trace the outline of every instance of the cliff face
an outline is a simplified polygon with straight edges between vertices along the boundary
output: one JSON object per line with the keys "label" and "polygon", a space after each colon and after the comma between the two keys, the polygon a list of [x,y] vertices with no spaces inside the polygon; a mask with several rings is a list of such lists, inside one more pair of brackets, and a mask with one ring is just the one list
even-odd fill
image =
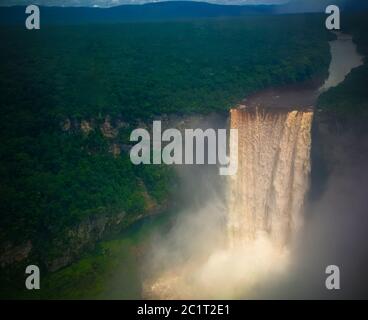
{"label": "cliff face", "polygon": [[103,237],[112,232],[121,229],[123,225],[128,223],[124,219],[126,214],[123,212],[113,215],[102,214],[90,217],[87,218],[78,224],[66,230],[60,238],[53,239],[49,246],[59,254],[44,257],[46,266],[49,271],[55,271],[69,264],[79,257],[81,253],[85,250],[91,249],[97,241],[102,239]]}
{"label": "cliff face", "polygon": [[[158,200],[153,194],[152,189],[148,188],[144,176],[136,175],[134,177],[139,195],[138,199],[143,205],[132,213],[121,209],[95,208],[80,218],[73,219],[68,224],[56,230],[54,226],[46,224],[41,226],[41,232],[35,235],[38,230],[25,234],[18,234],[12,238],[2,237],[0,241],[0,268],[5,272],[11,272],[12,268],[20,269],[29,264],[37,264],[45,270],[53,272],[68,265],[80,257],[85,251],[93,248],[97,242],[122,230],[141,218],[164,211],[168,205],[168,199]],[[108,147],[103,151],[96,149],[88,149],[87,145],[80,144],[80,148],[86,148],[88,156],[92,156],[101,152],[113,154],[117,162],[119,157],[123,152],[125,157],[130,147],[127,141],[126,133],[130,131],[129,124],[118,119],[112,119],[108,116],[101,120],[89,119],[76,120],[67,118],[59,124],[59,129],[62,134],[72,137],[82,136],[86,137],[99,133]],[[126,201],[133,201],[124,197],[124,193],[120,196]],[[120,136],[123,130],[124,137]]]}
{"label": "cliff face", "polygon": [[101,213],[89,216],[71,227],[65,229],[59,233],[57,237],[49,239],[47,243],[42,245],[40,250],[39,244],[35,244],[30,240],[20,243],[15,243],[8,241],[2,244],[0,248],[0,267],[4,268],[27,263],[32,260],[33,263],[37,262],[45,266],[46,270],[52,272],[68,265],[77,259],[87,250],[93,249],[96,243],[108,236],[118,233],[138,220],[151,215],[156,214],[166,209],[167,204],[159,205],[151,197],[146,191],[142,196],[147,201],[147,209],[140,214],[132,216],[122,212],[112,214],[106,213]]}
{"label": "cliff face", "polygon": [[20,262],[28,258],[29,255],[32,249],[32,243],[29,239],[28,241],[17,244],[8,241],[3,244],[0,248],[0,267],[5,267],[12,264]]}
{"label": "cliff face", "polygon": [[92,250],[97,242],[109,236],[112,236],[140,219],[156,213],[164,208],[154,205],[153,207],[139,215],[130,218],[124,211],[113,215],[101,214],[89,217],[73,227],[66,230],[61,237],[54,239],[50,244],[51,248],[58,254],[45,256],[44,260],[48,271],[53,272],[70,264],[79,258],[86,250]]}
{"label": "cliff face", "polygon": [[[93,249],[96,243],[123,230],[135,222],[150,215],[158,214],[168,209],[173,204],[167,199],[161,202],[157,201],[150,191],[147,187],[144,180],[139,178],[138,184],[141,190],[140,195],[145,204],[144,209],[136,215],[131,215],[123,211],[115,213],[108,213],[102,212],[87,217],[78,223],[62,231],[59,236],[50,240],[46,247],[42,246],[38,254],[41,258],[42,262],[45,266],[46,270],[53,272],[70,264],[76,260],[87,250]],[[61,130],[70,134],[81,134],[87,136],[96,132],[100,132],[109,145],[108,151],[116,157],[123,153],[128,154],[131,146],[126,135],[122,138],[120,134],[122,130],[128,133],[134,128],[130,124],[125,122],[121,119],[113,119],[108,116],[99,122],[95,119],[81,120],[79,121],[67,119],[59,125]],[[200,115],[190,116],[162,116],[162,124],[163,130],[170,128],[177,128],[181,131],[188,127],[195,128],[200,127],[207,128],[210,124],[224,121],[225,117],[221,114],[213,113],[205,117]],[[26,261],[38,248],[32,248],[28,250],[24,250],[24,254],[17,260],[22,261]],[[139,123],[134,127],[145,128],[150,131],[152,123]],[[16,254],[18,249],[14,247],[14,250],[9,250],[9,256]],[[8,266],[13,262],[8,259]]]}
{"label": "cliff face", "polygon": [[[313,126],[312,143],[312,179],[311,196],[312,200],[316,200],[321,197],[334,179],[345,179],[347,185],[355,180],[357,175],[363,177],[365,173],[368,160],[368,134],[366,128],[365,119],[351,119],[342,121],[340,117],[333,113],[320,110],[315,113]],[[368,185],[360,185],[356,180],[357,188],[364,188]]]}
{"label": "cliff face", "polygon": [[318,112],[316,118],[316,138],[319,145],[319,150],[329,172],[340,169],[352,160],[353,156],[352,152],[359,147],[355,138],[356,135],[351,127],[344,128],[340,122],[334,116],[334,115],[323,112]]}
{"label": "cliff face", "polygon": [[[144,204],[142,209],[132,214],[123,210],[107,210],[103,208],[94,208],[92,213],[74,221],[56,232],[52,226],[46,225],[42,227],[42,233],[37,235],[34,239],[23,236],[16,239],[7,240],[0,244],[0,267],[10,272],[13,267],[21,269],[31,263],[39,265],[47,272],[54,272],[76,261],[85,251],[93,249],[98,242],[121,231],[140,219],[165,211],[171,204],[168,198],[162,199],[157,198],[156,190],[152,190],[151,179],[162,179],[162,174],[154,175],[147,180],[144,172],[134,177],[137,181],[137,187],[139,191],[139,199]],[[79,136],[86,138],[97,134],[101,136],[107,146],[104,152],[110,153],[118,160],[120,156],[127,157],[131,146],[129,142],[129,134],[133,128],[138,127],[150,130],[152,123],[138,123],[133,125],[121,119],[117,119],[107,116],[101,119],[78,119],[66,118],[59,123],[59,129],[62,134],[72,137]],[[162,121],[163,128],[171,128],[175,127],[181,130],[187,126],[197,127],[204,121],[204,117],[199,116],[163,116]],[[98,149],[90,149],[81,143],[80,148],[86,148],[87,153],[91,156],[102,151]],[[217,115],[207,117],[213,120]]]}

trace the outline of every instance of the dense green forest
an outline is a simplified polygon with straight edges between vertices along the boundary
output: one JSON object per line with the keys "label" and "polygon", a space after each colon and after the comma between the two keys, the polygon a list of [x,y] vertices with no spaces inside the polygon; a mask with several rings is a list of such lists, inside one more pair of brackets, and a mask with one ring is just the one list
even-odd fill
{"label": "dense green forest", "polygon": [[1,33],[3,48],[1,52],[2,65],[1,90],[4,108],[11,110],[13,105],[28,106],[27,110],[41,112],[48,106],[46,115],[60,121],[66,117],[96,117],[108,114],[114,116],[121,115],[126,119],[145,118],[167,112],[183,113],[219,110],[225,110],[249,93],[272,84],[281,84],[304,80],[318,73],[325,72],[329,61],[327,40],[328,34],[323,28],[322,17],[316,16],[249,17],[242,19],[206,20],[184,23],[165,23],[51,27],[46,27],[36,32],[30,32],[24,29],[2,28]]}
{"label": "dense green forest", "polygon": [[[18,27],[1,27],[0,32],[2,47],[0,51],[1,142],[0,153],[0,250],[30,241],[32,248],[30,256],[47,269],[48,265],[45,261],[56,258],[70,245],[65,238],[69,228],[91,217],[102,215],[109,216],[124,212],[125,226],[148,210],[152,200],[160,206],[168,202],[176,180],[171,168],[163,166],[133,166],[125,149],[118,155],[111,152],[112,145],[127,145],[130,131],[142,123],[148,123],[164,114],[179,115],[225,111],[249,94],[264,87],[301,81],[326,74],[330,58],[327,41],[330,36],[324,28],[323,15],[295,15],[206,20],[181,22],[69,26],[43,26],[41,30],[31,31]],[[100,128],[107,118],[117,134],[108,137]],[[83,120],[92,125],[90,131],[81,130]]]}

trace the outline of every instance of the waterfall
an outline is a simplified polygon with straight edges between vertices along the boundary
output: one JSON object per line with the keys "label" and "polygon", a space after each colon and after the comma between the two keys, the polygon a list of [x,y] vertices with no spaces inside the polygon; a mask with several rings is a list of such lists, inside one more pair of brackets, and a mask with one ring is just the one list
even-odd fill
{"label": "waterfall", "polygon": [[238,170],[236,175],[230,177],[229,196],[229,208],[227,228],[230,248],[233,248],[246,245],[260,238],[266,237],[273,243],[281,247],[287,244],[290,238],[302,223],[302,213],[304,198],[309,186],[311,138],[311,129],[313,114],[311,110],[299,111],[292,111],[281,109],[275,110],[254,108],[250,109],[231,109],[230,127],[238,129],[238,144],[230,138],[230,156],[238,147]]}
{"label": "waterfall", "polygon": [[[295,111],[293,110],[249,107],[242,109],[231,109],[230,128],[237,129],[237,134],[230,133],[230,159],[237,162],[237,173],[229,178],[227,206],[213,206],[217,199],[211,199],[211,206],[207,206],[180,224],[181,229],[176,229],[175,236],[168,241],[166,250],[160,247],[158,257],[170,257],[168,265],[159,269],[156,275],[144,283],[144,296],[148,298],[194,299],[251,297],[255,288],[273,278],[280,276],[289,267],[290,257],[290,239],[302,223],[302,214],[304,198],[309,187],[312,111],[307,109]],[[188,231],[199,225],[206,225],[216,210],[226,210],[227,226],[214,231],[202,227],[200,237],[194,239],[188,236]],[[190,246],[193,256],[186,262],[177,265],[177,237],[183,240],[183,248]],[[216,239],[229,239],[229,246],[223,245],[213,247],[207,252],[197,250],[199,240],[210,243]]]}

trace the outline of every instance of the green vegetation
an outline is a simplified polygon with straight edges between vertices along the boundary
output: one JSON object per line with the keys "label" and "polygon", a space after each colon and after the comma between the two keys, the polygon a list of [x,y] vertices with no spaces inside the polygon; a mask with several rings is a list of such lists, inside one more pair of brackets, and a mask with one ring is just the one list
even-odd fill
{"label": "green vegetation", "polygon": [[36,291],[31,291],[25,290],[23,286],[14,286],[14,283],[23,283],[23,278],[7,286],[7,292],[0,292],[0,297],[8,298],[37,299],[137,299],[141,298],[141,279],[139,261],[143,258],[142,254],[144,247],[148,245],[152,236],[157,232],[162,232],[170,222],[175,214],[167,212],[160,215],[144,219],[134,224],[122,233],[113,238],[99,243],[93,251],[83,255],[78,261],[65,268],[42,277],[42,290]]}
{"label": "green vegetation", "polygon": [[368,55],[368,20],[367,14],[362,14],[358,15],[353,15],[346,17],[344,25],[344,31],[352,34],[354,42],[357,44],[358,50],[361,54],[365,56],[364,64],[351,72],[341,84],[336,87],[332,88],[325,93],[321,95],[318,102],[318,106],[325,112],[332,114],[338,119],[340,123],[349,123],[354,122],[357,127],[355,128],[366,128],[366,122],[368,118],[368,93],[367,89],[368,69],[367,57]]}
{"label": "green vegetation", "polygon": [[15,105],[27,105],[27,110],[38,113],[47,106],[45,113],[57,120],[62,120],[67,116],[74,118],[99,117],[108,114],[112,116],[120,115],[127,120],[143,119],[164,113],[206,112],[216,110],[225,110],[251,92],[272,85],[305,80],[315,75],[326,72],[329,60],[328,48],[326,40],[329,35],[324,28],[323,16],[293,16],[249,17],[242,19],[207,20],[183,23],[165,23],[54,27],[48,26],[36,32],[29,32],[23,29],[12,29],[2,28],[1,35],[3,46],[0,56],[6,63],[1,74],[3,103],[7,109]]}
{"label": "green vegetation", "polygon": [[322,95],[319,99],[319,106],[325,111],[334,113],[340,120],[345,122],[349,120],[359,119],[365,121],[367,121],[362,119],[368,119],[368,93],[367,89],[368,69],[368,65],[364,63],[364,65],[353,70],[347,77],[343,83],[336,87],[332,88],[327,92]]}
{"label": "green vegetation", "polygon": [[[124,150],[118,157],[109,151],[114,143],[127,145],[130,131],[141,123],[147,123],[162,114],[185,114],[227,110],[247,95],[264,87],[301,81],[326,74],[329,61],[328,34],[324,28],[323,16],[315,15],[256,17],[180,22],[69,26],[46,26],[35,32],[16,27],[1,27],[0,34],[2,44],[0,77],[1,114],[0,129],[1,142],[0,153],[0,243],[20,244],[30,240],[32,244],[32,261],[40,261],[44,271],[47,259],[57,257],[70,246],[65,236],[70,228],[91,217],[126,213],[124,227],[147,211],[152,200],[160,205],[168,202],[174,179],[173,172],[166,166],[153,166],[135,167]],[[99,129],[108,116],[118,132],[115,138],[107,137]],[[94,124],[88,135],[80,127],[82,119]],[[87,258],[72,273],[82,268],[89,273],[91,266]],[[62,128],[69,120],[71,128]],[[118,121],[125,124],[117,127]],[[56,238],[59,245],[53,246]]]}

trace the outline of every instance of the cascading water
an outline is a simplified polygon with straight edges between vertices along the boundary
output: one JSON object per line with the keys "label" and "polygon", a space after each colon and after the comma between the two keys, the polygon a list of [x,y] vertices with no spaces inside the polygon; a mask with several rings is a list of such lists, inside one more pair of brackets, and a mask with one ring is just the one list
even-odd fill
{"label": "cascading water", "polygon": [[313,112],[309,110],[305,111],[271,110],[255,108],[246,109],[232,109],[230,127],[238,129],[238,145],[230,141],[230,154],[234,152],[234,148],[238,148],[238,170],[236,175],[230,177],[229,194],[228,228],[229,244],[231,248],[247,245],[259,238],[267,237],[273,244],[281,247],[287,244],[288,240],[300,225],[302,220],[301,215],[304,198],[309,185],[311,137],[311,129]]}
{"label": "cascading water", "polygon": [[[217,205],[224,198],[215,199],[211,198],[207,199],[208,203],[216,205],[206,206],[201,213],[194,212],[193,217],[183,224],[181,230],[191,230],[200,224],[207,225],[213,218],[214,212],[227,210],[222,216],[227,216],[227,225],[218,229],[204,228],[203,236],[193,238],[184,232],[181,236],[184,244],[192,243],[191,249],[197,254],[187,255],[188,250],[183,250],[185,263],[175,264],[178,254],[177,237],[169,238],[166,247],[160,246],[157,252],[158,260],[165,256],[167,261],[175,263],[163,265],[156,274],[144,283],[144,297],[151,298],[191,299],[248,298],[257,297],[258,290],[274,284],[274,280],[285,277],[292,261],[292,238],[302,223],[304,199],[309,186],[311,139],[311,129],[314,111],[306,106],[314,106],[319,93],[341,82],[351,69],[363,61],[354,50],[350,50],[351,37],[338,34],[338,39],[331,42],[332,60],[329,77],[321,89],[305,87],[286,88],[279,90],[270,89],[246,100],[246,107],[231,109],[230,128],[238,129],[237,138],[230,136],[230,161],[237,159],[237,174],[229,177],[227,188],[227,206]],[[198,242],[212,243],[212,236],[218,233],[229,243],[199,254],[195,251]],[[340,63],[347,64],[347,68],[339,69]]]}
{"label": "cascading water", "polygon": [[[304,198],[309,186],[311,140],[311,131],[313,112],[307,109],[295,111],[281,109],[249,108],[231,110],[230,127],[238,130],[237,139],[230,135],[230,161],[238,160],[237,173],[229,178],[228,191],[227,220],[227,227],[224,234],[228,240],[229,246],[220,247],[205,254],[199,259],[191,261],[179,267],[170,268],[145,286],[145,296],[151,298],[233,298],[241,296],[249,297],[257,286],[271,278],[276,277],[287,269],[289,262],[289,240],[301,224]],[[213,213],[209,210],[204,216],[210,218]],[[207,237],[203,241],[209,241]]]}

